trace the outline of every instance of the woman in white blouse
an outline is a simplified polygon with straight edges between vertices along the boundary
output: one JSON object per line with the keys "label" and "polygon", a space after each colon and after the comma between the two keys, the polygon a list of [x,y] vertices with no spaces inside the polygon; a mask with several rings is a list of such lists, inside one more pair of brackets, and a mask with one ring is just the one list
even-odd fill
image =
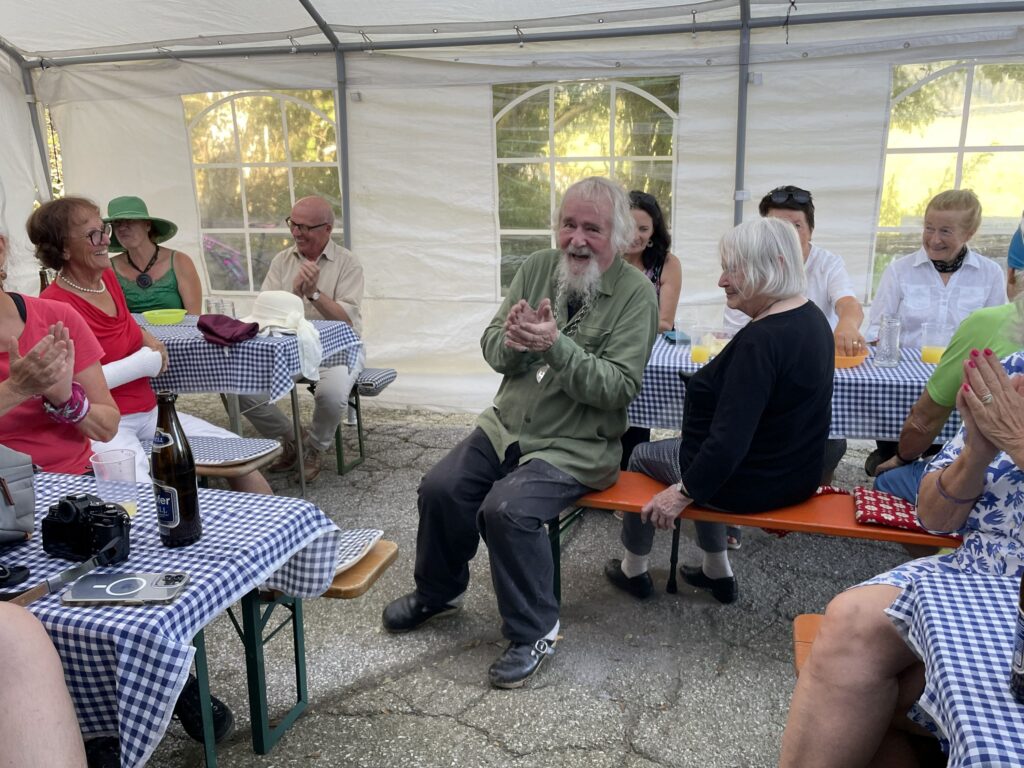
{"label": "woman in white blouse", "polygon": [[871,305],[869,327],[865,335],[869,341],[877,341],[880,320],[883,315],[897,315],[901,322],[901,347],[921,347],[921,325],[929,321],[943,322],[955,328],[970,313],[979,308],[1004,304],[1007,300],[1005,281],[1002,268],[993,261],[970,249],[968,242],[981,224],[981,204],[972,190],[947,190],[933,197],[925,211],[921,250],[895,260],[883,272],[876,297]]}

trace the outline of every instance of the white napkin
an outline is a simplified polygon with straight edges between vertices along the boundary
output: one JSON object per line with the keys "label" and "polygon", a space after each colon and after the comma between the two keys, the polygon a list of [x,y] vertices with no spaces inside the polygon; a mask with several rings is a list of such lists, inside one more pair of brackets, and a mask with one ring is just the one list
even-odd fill
{"label": "white napkin", "polygon": [[162,357],[159,352],[144,346],[133,354],[119,360],[103,365],[102,369],[109,389],[113,389],[134,380],[144,377],[153,377],[159,374],[162,363]]}
{"label": "white napkin", "polygon": [[311,381],[319,381],[319,367],[323,357],[323,351],[319,333],[313,325],[300,314],[291,312],[286,319],[287,326],[274,325],[261,328],[260,335],[293,335],[297,337],[300,368],[303,377]]}

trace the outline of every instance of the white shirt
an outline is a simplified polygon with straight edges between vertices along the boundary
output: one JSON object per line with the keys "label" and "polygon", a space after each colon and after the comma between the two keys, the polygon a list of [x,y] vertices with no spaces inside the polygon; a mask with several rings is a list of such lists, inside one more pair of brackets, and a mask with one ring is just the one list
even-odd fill
{"label": "white shirt", "polygon": [[940,273],[935,269],[923,248],[916,252],[894,260],[884,271],[874,300],[870,308],[869,324],[865,337],[869,342],[877,340],[880,320],[883,315],[898,315],[901,322],[900,345],[904,347],[919,347],[921,343],[921,325],[926,322],[940,322],[956,327],[969,313],[981,308],[1007,303],[1005,275],[997,263],[969,249],[962,266],[950,276],[948,283],[943,284]]}
{"label": "white shirt", "polygon": [[[835,309],[836,302],[845,297],[856,297],[851,280],[841,257],[812,243],[805,266],[807,285],[806,297],[820,309],[834,331],[838,319]],[[736,332],[751,319],[740,310],[726,307],[724,312],[723,321],[725,328]]]}

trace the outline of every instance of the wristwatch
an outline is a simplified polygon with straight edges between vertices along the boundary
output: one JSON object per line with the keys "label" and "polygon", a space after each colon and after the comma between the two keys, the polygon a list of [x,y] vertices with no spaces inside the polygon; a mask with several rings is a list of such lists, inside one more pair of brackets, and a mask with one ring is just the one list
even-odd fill
{"label": "wristwatch", "polygon": [[313,292],[314,293],[306,298],[310,301],[314,303],[320,299],[321,293],[318,289]]}

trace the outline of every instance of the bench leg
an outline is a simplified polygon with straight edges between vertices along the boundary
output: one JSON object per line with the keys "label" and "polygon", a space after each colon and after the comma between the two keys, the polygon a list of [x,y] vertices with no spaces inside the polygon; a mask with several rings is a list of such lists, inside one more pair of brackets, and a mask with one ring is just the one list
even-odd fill
{"label": "bench leg", "polygon": [[[258,590],[252,590],[241,599],[242,628],[239,628],[233,614],[229,614],[242,639],[245,650],[253,748],[257,754],[268,754],[290,726],[306,708],[309,702],[305,663],[302,603],[300,599],[279,594],[261,613],[261,599]],[[267,699],[264,645],[290,621],[292,626],[294,659],[296,678],[296,703],[274,727],[270,726]],[[290,617],[266,636],[265,629],[274,610],[278,605],[283,605],[290,613]]]}
{"label": "bench leg", "polygon": [[196,649],[195,660],[197,684],[203,725],[203,749],[206,768],[217,768],[216,747],[213,728],[213,716],[209,685],[207,656],[205,646],[205,638],[203,630],[200,630],[193,639],[193,644]]}
{"label": "bench leg", "polygon": [[666,587],[666,592],[672,594],[677,594],[677,577],[678,555],[680,536],[680,518],[677,517],[674,523],[672,537],[670,560],[670,571]]}
{"label": "bench leg", "polygon": [[358,389],[354,388],[349,403],[356,409],[356,421],[358,445],[358,456],[349,463],[345,463],[344,453],[343,434],[340,422],[336,432],[335,438],[336,444],[336,457],[337,471],[339,475],[344,475],[364,462],[365,458],[364,432],[361,411],[361,403]]}

